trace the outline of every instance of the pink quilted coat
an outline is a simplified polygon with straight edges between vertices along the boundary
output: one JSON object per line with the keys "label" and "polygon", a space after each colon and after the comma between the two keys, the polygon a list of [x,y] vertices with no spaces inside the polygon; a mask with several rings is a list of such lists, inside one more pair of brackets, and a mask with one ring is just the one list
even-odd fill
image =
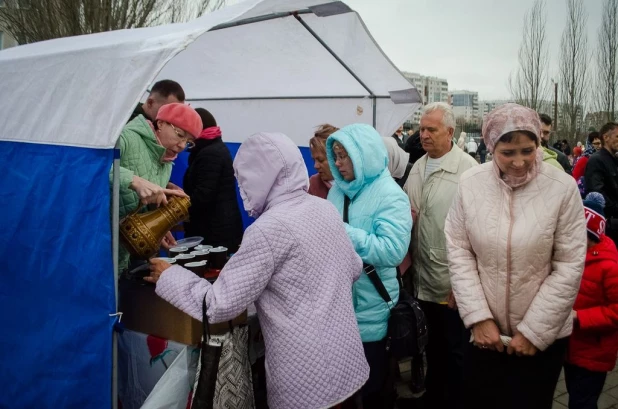
{"label": "pink quilted coat", "polygon": [[293,142],[281,134],[255,134],[242,144],[235,159],[234,166],[246,210],[258,218],[246,231],[239,251],[231,258],[214,285],[179,266],[168,268],[158,281],[156,291],[161,297],[197,319],[201,319],[202,299],[206,297],[208,320],[213,323],[229,320],[238,315],[254,301],[264,336],[269,407],[275,409],[331,407],[344,400],[362,387],[369,374],[352,302],[352,285],[362,272],[362,264],[347,235],[340,215],[332,204],[307,193],[308,183],[307,171],[300,152]]}
{"label": "pink quilted coat", "polygon": [[570,335],[572,328],[571,310],[577,295],[586,255],[586,227],[582,203],[576,184],[571,176],[544,163],[534,178],[521,187],[513,189],[500,179],[493,164],[487,163],[466,171],[461,178],[457,194],[445,224],[451,282],[461,317],[467,328],[487,319],[494,319],[502,334],[511,336],[518,331],[542,351],[556,340]]}

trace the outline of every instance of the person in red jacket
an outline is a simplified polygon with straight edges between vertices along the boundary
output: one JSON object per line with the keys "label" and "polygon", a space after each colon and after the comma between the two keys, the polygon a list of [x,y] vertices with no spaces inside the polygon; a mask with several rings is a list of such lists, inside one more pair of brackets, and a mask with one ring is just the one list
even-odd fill
{"label": "person in red jacket", "polygon": [[584,203],[588,234],[588,250],[580,290],[574,305],[574,328],[570,339],[567,358],[564,368],[570,409],[596,409],[598,400],[603,388],[607,373],[615,367],[618,350],[618,252],[612,240],[604,234],[606,221],[603,210],[604,198],[598,193],[593,192],[588,195]]}
{"label": "person in red jacket", "polygon": [[586,149],[578,159],[574,161],[572,175],[576,181],[577,181],[585,175],[586,166],[590,156],[601,149],[602,149],[602,138],[598,132],[591,132],[588,136],[586,144]]}

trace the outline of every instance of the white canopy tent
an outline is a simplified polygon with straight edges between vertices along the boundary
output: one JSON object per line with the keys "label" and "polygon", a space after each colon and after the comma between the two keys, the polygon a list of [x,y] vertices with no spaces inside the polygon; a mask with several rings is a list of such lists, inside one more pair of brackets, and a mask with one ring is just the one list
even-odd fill
{"label": "white canopy tent", "polygon": [[[115,295],[110,256],[111,236],[117,241],[117,232],[109,233],[109,192],[107,176],[115,143],[132,110],[150,86],[158,79],[171,78],[182,84],[190,104],[211,110],[222,128],[226,142],[239,143],[258,130],[286,132],[300,147],[306,147],[315,127],[323,122],[341,126],[357,122],[372,124],[383,135],[389,135],[420,106],[420,95],[380,50],[358,15],[341,2],[322,4],[324,0],[247,0],[187,23],[58,39],[0,51],[0,140],[6,148],[2,159],[8,176],[0,182],[0,197],[11,198],[3,210],[4,219],[0,221],[0,258],[9,261],[0,281],[0,288],[11,288],[12,293],[0,291],[0,306],[4,311],[33,309],[31,321],[5,316],[0,324],[10,334],[0,339],[0,349],[15,351],[7,365],[23,369],[0,382],[12,388],[0,397],[0,402],[27,408],[43,398],[50,406],[67,407],[67,399],[80,403],[80,407],[102,407],[116,399],[98,400],[101,391],[110,390],[109,380],[111,341],[109,319],[115,319]],[[63,348],[73,348],[73,333],[88,334],[87,354],[67,362],[54,356]],[[53,384],[45,365],[51,360],[66,381]],[[38,332],[55,332],[42,349]],[[117,227],[117,207],[111,226]],[[38,358],[28,353],[35,347]],[[44,301],[45,310],[36,309]],[[87,273],[82,266],[91,263]],[[31,379],[38,379],[33,389]]]}
{"label": "white canopy tent", "polygon": [[17,47],[0,52],[0,95],[11,97],[0,99],[0,112],[12,112],[9,116],[0,115],[1,139],[8,140],[106,148],[112,147],[132,109],[148,87],[157,79],[170,78],[181,83],[191,105],[207,107],[221,123],[227,141],[240,142],[247,136],[257,131],[275,130],[289,134],[301,146],[305,146],[316,125],[326,122],[341,126],[356,122],[372,123],[382,135],[390,134],[419,107],[420,96],[378,47],[358,15],[341,2],[318,5],[324,1],[247,0],[187,23],[66,38]]}

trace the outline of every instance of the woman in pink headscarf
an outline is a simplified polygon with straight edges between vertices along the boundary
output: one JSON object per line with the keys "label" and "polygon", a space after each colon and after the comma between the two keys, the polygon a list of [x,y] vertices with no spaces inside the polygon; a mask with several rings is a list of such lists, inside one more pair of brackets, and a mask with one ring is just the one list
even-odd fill
{"label": "woman in pink headscarf", "polygon": [[551,408],[554,390],[560,373],[573,323],[571,312],[578,291],[586,254],[586,222],[577,185],[569,175],[543,162],[543,155],[540,149],[540,119],[535,111],[516,104],[506,104],[492,111],[483,124],[483,134],[487,148],[493,155],[493,161],[470,169],[462,175],[456,197],[445,224],[451,282],[461,317],[472,336],[464,358],[466,408]]}

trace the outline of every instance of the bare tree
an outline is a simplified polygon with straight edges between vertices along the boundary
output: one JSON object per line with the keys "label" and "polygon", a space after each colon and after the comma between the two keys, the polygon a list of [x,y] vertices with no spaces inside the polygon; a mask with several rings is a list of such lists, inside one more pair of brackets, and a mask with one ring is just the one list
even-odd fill
{"label": "bare tree", "polygon": [[0,26],[21,44],[57,38],[122,29],[137,28],[172,22],[185,21],[199,16],[205,12],[222,6],[226,0],[35,0],[4,0],[4,7],[0,8]]}
{"label": "bare tree", "polygon": [[524,16],[523,36],[518,55],[519,66],[515,74],[509,77],[509,86],[513,99],[518,103],[536,110],[544,109],[549,92],[548,73],[548,45],[545,27],[547,16],[545,4],[545,0],[536,0],[532,8]]}
{"label": "bare tree", "polygon": [[617,63],[618,51],[618,0],[606,0],[604,4],[602,22],[598,32],[597,59],[597,73],[595,86],[597,93],[595,100],[595,104],[596,110],[604,113],[606,117],[605,121],[614,121],[615,117],[617,90],[618,92],[618,67]]}
{"label": "bare tree", "polygon": [[584,7],[583,0],[567,0],[567,21],[562,36],[560,54],[560,85],[563,118],[561,130],[563,135],[573,142],[583,123],[584,107],[587,97],[588,86],[587,81],[588,48],[587,37],[587,14]]}
{"label": "bare tree", "polygon": [[202,0],[190,1],[184,0],[186,1],[173,1],[168,12],[164,17],[164,22],[176,22],[189,21],[205,14],[210,11],[216,10],[220,8],[225,4],[225,0]]}

